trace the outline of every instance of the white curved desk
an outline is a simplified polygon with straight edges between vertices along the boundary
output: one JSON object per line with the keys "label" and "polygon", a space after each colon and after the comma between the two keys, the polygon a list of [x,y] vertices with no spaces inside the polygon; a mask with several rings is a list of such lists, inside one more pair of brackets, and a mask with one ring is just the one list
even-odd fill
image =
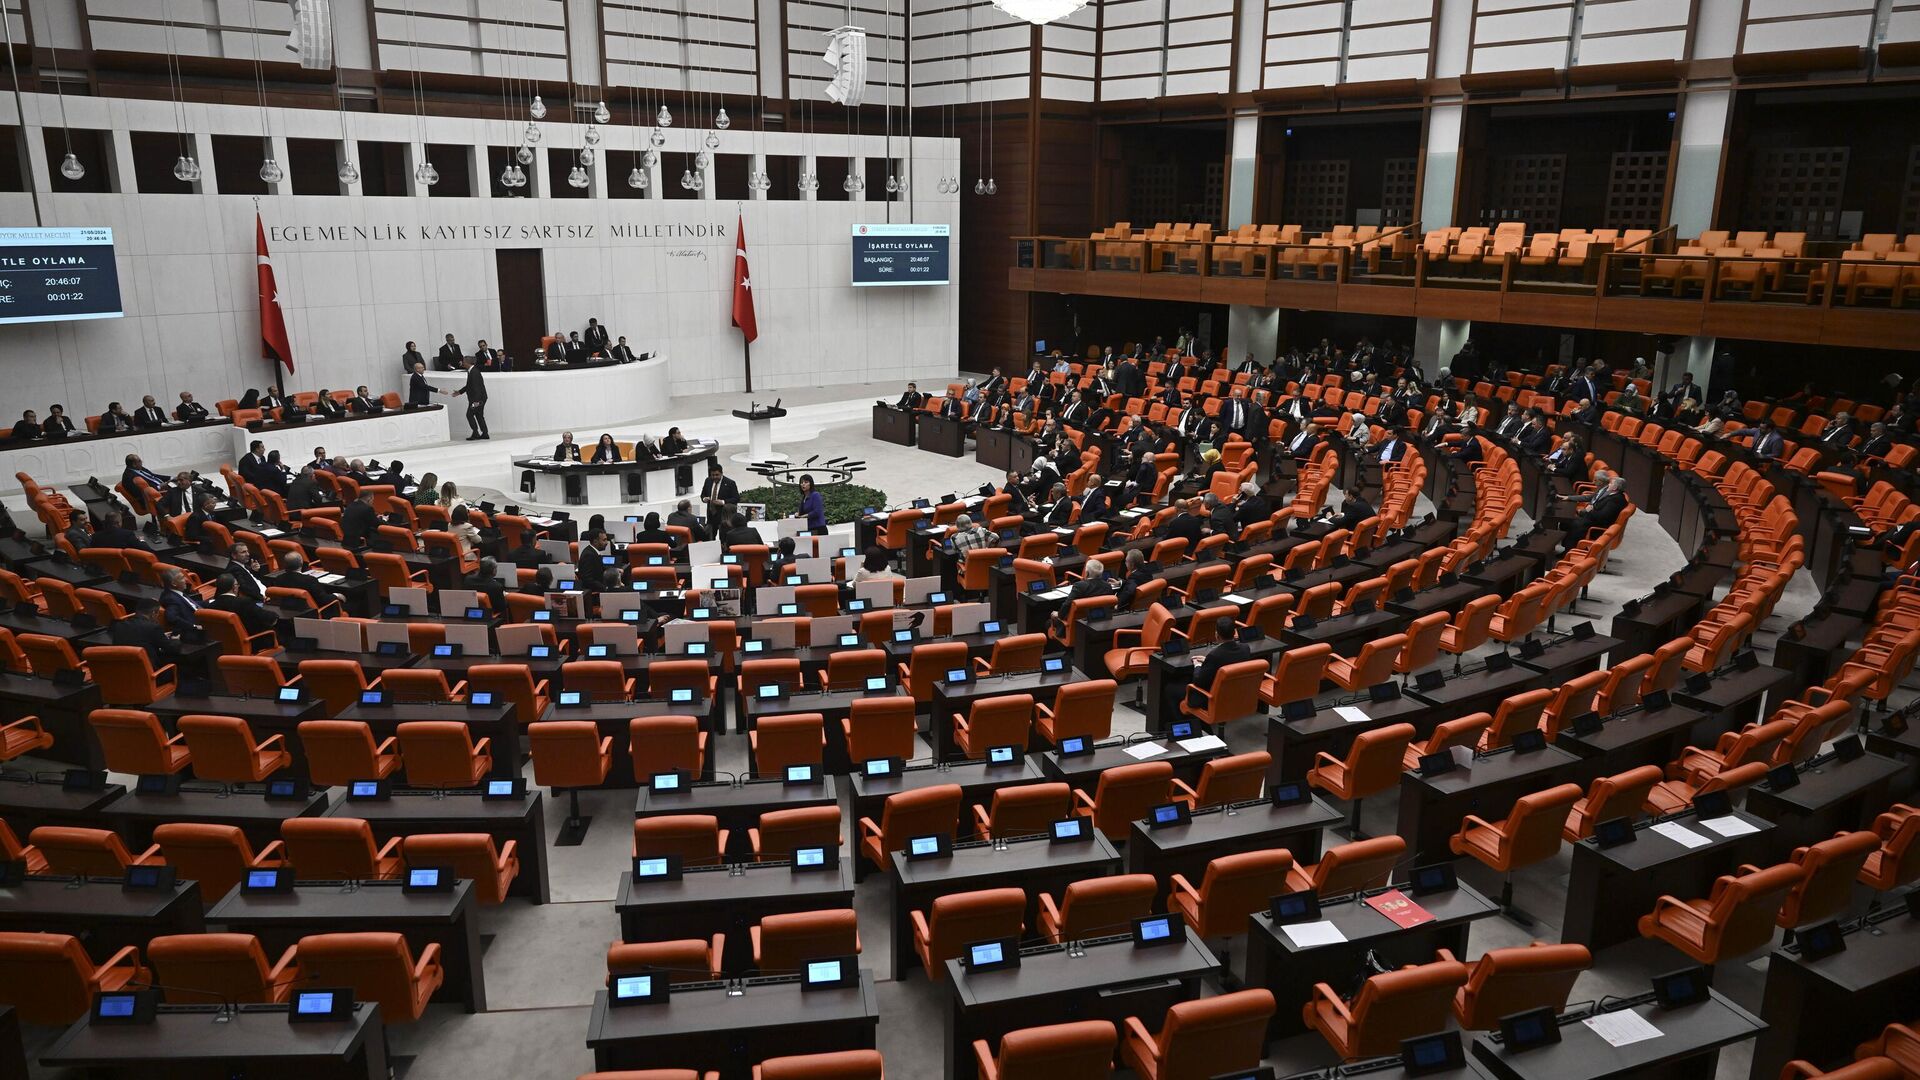
{"label": "white curved desk", "polygon": [[[486,416],[490,433],[497,435],[576,432],[581,443],[591,446],[598,432],[665,412],[671,399],[667,360],[657,356],[646,361],[571,371],[523,371],[483,373],[488,395]],[[435,403],[447,405],[448,437],[463,440],[467,435],[464,399],[436,396]],[[466,372],[425,372],[425,379],[437,389],[452,391],[465,386]]]}

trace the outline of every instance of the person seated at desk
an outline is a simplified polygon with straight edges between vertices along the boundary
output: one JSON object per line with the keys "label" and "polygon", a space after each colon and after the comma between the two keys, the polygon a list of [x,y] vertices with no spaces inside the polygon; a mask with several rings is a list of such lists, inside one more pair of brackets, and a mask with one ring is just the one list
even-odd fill
{"label": "person seated at desk", "polygon": [[1530,409],[1524,424],[1514,437],[1520,448],[1532,454],[1544,454],[1551,445],[1553,437],[1551,430],[1547,427],[1544,417],[1538,409]]}
{"label": "person seated at desk", "polygon": [[409,483],[401,461],[395,459],[388,462],[384,469],[376,460],[368,462],[368,470],[371,475],[370,484],[377,486],[392,486],[396,494]]}
{"label": "person seated at desk", "polygon": [[950,392],[940,400],[937,412],[940,417],[957,422],[963,420],[966,410],[963,399]]}
{"label": "person seated at desk", "polygon": [[565,341],[565,358],[567,363],[571,364],[586,363],[591,359],[590,351],[578,331],[571,331]]}
{"label": "person seated at desk", "polygon": [[497,560],[490,556],[484,556],[479,560],[476,571],[464,579],[465,587],[488,597],[491,612],[497,616],[504,616],[508,611],[503,583],[499,580]]}
{"label": "person seated at desk", "polygon": [[727,527],[720,537],[724,552],[738,546],[765,545],[765,538],[748,523],[744,515],[736,512],[729,515],[727,519]]}
{"label": "person seated at desk", "polygon": [[348,399],[346,403],[346,409],[350,414],[358,416],[368,415],[379,409],[384,409],[384,403],[371,397],[367,386],[363,384],[357,387],[354,396]]}
{"label": "person seated at desk", "polygon": [[1238,627],[1231,616],[1223,616],[1216,621],[1215,630],[1218,643],[1194,669],[1187,700],[1190,705],[1199,706],[1203,702],[1193,690],[1211,691],[1218,673],[1226,667],[1252,658],[1250,649],[1238,639]]}
{"label": "person seated at desk", "polygon": [[1545,457],[1544,464],[1549,475],[1572,478],[1580,477],[1585,467],[1585,457],[1583,448],[1577,436],[1568,434],[1554,450]]}
{"label": "person seated at desk", "polygon": [[266,598],[265,585],[261,578],[261,569],[252,550],[245,542],[235,540],[228,553],[228,561],[222,575],[233,579],[241,595],[257,603],[264,603]]}
{"label": "person seated at desk", "polygon": [[208,538],[205,527],[210,522],[215,521],[214,512],[219,502],[213,494],[203,492],[196,497],[193,511],[187,518],[182,527],[183,538],[195,544],[204,545]]}
{"label": "person seated at desk", "polygon": [[1205,517],[1205,529],[1208,534],[1222,534],[1231,538],[1237,535],[1238,528],[1234,508],[1212,491],[1207,491],[1200,498]]}
{"label": "person seated at desk", "polygon": [[124,459],[124,468],[120,483],[130,493],[137,492],[135,480],[143,481],[157,491],[165,490],[169,482],[166,478],[145,468],[142,457],[137,454],[128,454]]}
{"label": "person seated at desk", "polygon": [[1783,454],[1785,447],[1785,441],[1770,420],[1763,420],[1756,427],[1751,446],[1755,456],[1765,460],[1778,460]]}
{"label": "person seated at desk", "polygon": [[478,339],[474,359],[475,365],[486,371],[497,370],[499,366],[500,354],[488,346],[485,339]]}
{"label": "person seated at desk", "polygon": [[1588,538],[1589,532],[1596,529],[1604,529],[1614,523],[1628,506],[1624,477],[1612,476],[1604,488],[1598,489],[1585,509],[1576,515],[1561,545],[1561,551],[1570,551],[1574,546]]}
{"label": "person seated at desk", "polygon": [[1378,510],[1361,495],[1356,492],[1346,496],[1337,512],[1330,509],[1323,512],[1322,516],[1333,528],[1351,531],[1368,518],[1376,516]]}
{"label": "person seated at desk", "polygon": [[166,487],[161,490],[158,500],[158,510],[161,515],[170,518],[190,512],[194,503],[193,492],[194,477],[191,473],[183,471],[175,475]]}
{"label": "person seated at desk", "polygon": [[856,582],[876,580],[889,581],[903,580],[902,575],[892,569],[887,550],[876,545],[868,548],[864,554],[860,568],[855,572],[851,581]]}
{"label": "person seated at desk", "polygon": [[905,391],[895,404],[894,408],[910,411],[918,410],[924,406],[927,396],[917,391],[917,384],[909,381]]}
{"label": "person seated at desk", "polygon": [[205,604],[198,594],[190,590],[184,572],[169,566],[161,571],[162,583],[159,602],[166,615],[168,625],[178,630],[197,625],[194,613]]}
{"label": "person seated at desk", "polygon": [[532,530],[521,530],[519,545],[505,552],[503,560],[518,567],[530,568],[555,561],[554,557],[548,552],[539,548]]}
{"label": "person seated at desk", "polygon": [[49,406],[49,414],[42,423],[42,434],[49,439],[64,439],[74,432],[74,423],[66,416],[63,405],[57,403]]}
{"label": "person seated at desk", "polygon": [[282,394],[278,386],[270,385],[260,397],[256,406],[270,415],[287,409],[290,404],[289,400]]}
{"label": "person seated at desk", "polygon": [[675,542],[674,534],[668,532],[663,528],[660,515],[656,512],[650,512],[645,515],[640,528],[636,531],[632,542],[638,544],[662,544],[672,546]]}
{"label": "person seated at desk", "polygon": [[23,411],[21,420],[14,425],[9,435],[9,441],[17,443],[35,441],[43,438],[43,429],[35,411],[30,409]]}
{"label": "person seated at desk", "polygon": [[1466,426],[1463,440],[1451,451],[1452,459],[1463,465],[1470,465],[1481,460],[1483,455],[1480,441],[1477,430],[1472,426]]}
{"label": "person seated at desk", "polygon": [[127,414],[119,401],[112,401],[100,417],[97,429],[98,434],[109,435],[131,433],[134,429],[133,418]]}
{"label": "person seated at desk", "polygon": [[463,366],[464,358],[463,351],[456,341],[455,335],[448,333],[444,339],[444,344],[438,349],[435,364],[437,370],[444,371],[458,370]]}
{"label": "person seated at desk", "polygon": [[956,554],[964,557],[966,553],[977,548],[990,547],[996,543],[996,536],[984,526],[975,523],[971,515],[963,513],[955,519],[953,532],[948,540]]}
{"label": "person seated at desk", "polygon": [[709,539],[705,524],[705,519],[694,514],[690,499],[682,499],[668,516],[667,524],[687,528],[694,542],[703,542]]}
{"label": "person seated at desk", "polygon": [[61,533],[76,552],[95,546],[94,535],[89,513],[84,509],[77,509],[72,514],[65,529]]}
{"label": "person seated at desk", "polygon": [[1318,422],[1309,420],[1287,445],[1287,452],[1298,461],[1306,461],[1319,445],[1326,440]]}
{"label": "person seated at desk", "polygon": [[1136,547],[1128,550],[1124,560],[1124,576],[1117,589],[1117,609],[1122,610],[1131,609],[1137,589],[1156,579],[1161,568]]}
{"label": "person seated at desk", "polygon": [[460,543],[463,557],[473,556],[484,542],[478,529],[471,521],[471,508],[463,502],[450,509],[448,531],[454,535]]}
{"label": "person seated at desk", "polygon": [[153,395],[145,395],[142,399],[142,406],[134,415],[134,426],[141,430],[153,430],[163,427],[167,422],[166,414],[157,404]]}
{"label": "person seated at desk", "polygon": [[1041,523],[1045,528],[1066,527],[1071,519],[1073,503],[1064,483],[1055,480],[1050,486],[1047,497],[1048,505],[1041,517]]}
{"label": "person seated at desk", "polygon": [[208,411],[205,406],[194,401],[191,392],[182,391],[179,396],[180,403],[173,412],[176,419],[184,423],[196,423],[206,420],[208,416]]}
{"label": "person seated at desk", "polygon": [[339,524],[344,544],[348,547],[357,549],[367,547],[376,535],[380,522],[373,505],[373,494],[363,488],[358,496],[346,504],[341,513]]}
{"label": "person seated at desk", "polygon": [[346,407],[334,399],[330,390],[323,387],[318,392],[313,410],[316,415],[328,419],[337,419],[345,417],[347,413]]}
{"label": "person seated at desk", "polygon": [[540,566],[535,569],[531,580],[523,583],[517,583],[512,591],[519,594],[543,597],[553,589],[553,572],[548,566]]}
{"label": "person seated at desk", "polygon": [[1069,601],[1092,597],[1113,595],[1115,591],[1114,583],[1108,575],[1105,564],[1101,558],[1096,556],[1088,558],[1084,564],[1082,577],[1069,588],[1068,595]]}
{"label": "person seated at desk", "polygon": [[582,589],[594,591],[609,587],[609,579],[617,580],[617,569],[606,564],[605,558],[615,555],[610,537],[604,529],[590,529],[586,542],[580,546],[576,569],[575,580]]}
{"label": "person seated at desk", "polygon": [[215,580],[215,596],[206,603],[207,607],[236,615],[240,619],[247,635],[254,635],[275,629],[279,620],[277,615],[267,609],[257,600],[241,595],[238,581],[234,575],[222,573]]}
{"label": "person seated at desk", "polygon": [[806,520],[806,527],[813,535],[824,535],[827,530],[826,510],[824,496],[817,488],[811,474],[803,474],[799,480],[800,500],[797,514]]}
{"label": "person seated at desk", "polygon": [[[610,433],[603,433],[598,439],[591,458],[593,464],[617,463],[623,460],[618,444]],[[643,440],[635,440],[636,460],[643,444]]]}
{"label": "person seated at desk", "polygon": [[606,354],[609,359],[621,364],[634,362],[638,359],[628,344],[626,337],[620,336],[617,342]]}
{"label": "person seated at desk", "polygon": [[288,487],[285,498],[289,508],[302,510],[331,505],[332,501],[315,478],[315,469],[311,464],[303,467]]}
{"label": "person seated at desk", "polygon": [[322,585],[317,579],[306,572],[307,565],[304,555],[290,552],[279,556],[281,570],[267,575],[263,580],[269,585],[298,591],[307,595],[311,604],[316,610],[324,607],[331,602],[333,594]]}
{"label": "person seated at desk", "polygon": [[1033,505],[1025,490],[1025,483],[1016,472],[1008,471],[1002,486],[997,493],[1009,496],[1010,502],[1006,510],[1008,516],[1028,517],[1033,513]]}
{"label": "person seated at desk", "polygon": [[260,408],[260,392],[250,387],[244,390],[236,401],[236,408],[249,410]]}
{"label": "person seated at desk", "polygon": [[410,340],[406,342],[401,359],[402,373],[411,373],[417,364],[424,366],[425,358],[418,350],[416,342]]}
{"label": "person seated at desk", "polygon": [[114,509],[106,512],[103,516],[99,527],[93,535],[93,544],[100,547],[149,549],[138,533],[126,526],[126,521],[121,511]]}
{"label": "person seated at desk", "polygon": [[577,462],[582,460],[581,450],[575,441],[574,435],[570,430],[562,433],[560,442],[556,446],[553,453],[553,460]]}
{"label": "person seated at desk", "polygon": [[128,617],[114,621],[108,628],[109,642],[114,645],[139,647],[146,651],[152,664],[157,668],[169,662],[172,656],[177,655],[177,637],[167,632],[161,625],[162,605],[158,599],[141,597],[134,601]]}
{"label": "person seated at desk", "polygon": [[1087,479],[1085,491],[1080,501],[1079,524],[1089,524],[1106,519],[1112,512],[1103,479],[1098,473],[1090,473]]}

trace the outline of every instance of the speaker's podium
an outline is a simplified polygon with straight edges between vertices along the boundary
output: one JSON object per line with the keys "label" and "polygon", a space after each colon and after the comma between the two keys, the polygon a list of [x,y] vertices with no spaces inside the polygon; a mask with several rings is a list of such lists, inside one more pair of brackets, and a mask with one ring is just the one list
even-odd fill
{"label": "speaker's podium", "polygon": [[780,407],[780,399],[771,405],[763,406],[756,402],[748,410],[734,410],[731,415],[748,422],[748,460],[753,462],[764,461],[773,456],[773,447],[771,433],[771,421],[787,415],[787,411]]}

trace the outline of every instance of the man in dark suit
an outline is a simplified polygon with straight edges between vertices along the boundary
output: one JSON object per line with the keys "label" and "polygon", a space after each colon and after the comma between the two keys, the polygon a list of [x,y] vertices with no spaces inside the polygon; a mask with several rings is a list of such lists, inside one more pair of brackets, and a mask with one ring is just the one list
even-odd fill
{"label": "man in dark suit", "polygon": [[436,358],[436,369],[443,371],[457,370],[462,366],[463,352],[452,333],[447,333],[445,337],[445,341],[438,351]]}
{"label": "man in dark suit", "polygon": [[1068,595],[1069,601],[1085,598],[1112,595],[1115,589],[1113,582],[1107,573],[1104,563],[1100,557],[1089,557],[1084,564],[1082,577],[1069,588]]}
{"label": "man in dark suit", "polygon": [[904,392],[896,403],[895,408],[911,411],[922,408],[927,396],[918,391],[916,383],[909,382]]}
{"label": "man in dark suit", "polygon": [[246,633],[252,635],[275,629],[278,623],[278,617],[256,601],[240,594],[238,580],[230,574],[222,574],[215,580],[216,595],[205,605],[210,608],[231,613],[239,617]]}
{"label": "man in dark suit", "polygon": [[687,528],[694,542],[702,542],[711,538],[704,520],[693,512],[691,501],[683,498],[673,511],[669,513],[666,523],[670,525]]}
{"label": "man in dark suit", "polygon": [[1884,458],[1894,446],[1893,440],[1884,423],[1875,422],[1870,425],[1866,439],[1859,450],[1859,456],[1864,457]]}
{"label": "man in dark suit", "polygon": [[1856,433],[1856,428],[1851,416],[1847,411],[1840,411],[1835,413],[1819,434],[1818,440],[1824,448],[1835,449],[1845,449],[1850,445]]}
{"label": "man in dark suit", "polygon": [[167,421],[166,414],[157,404],[153,395],[145,395],[142,400],[142,406],[134,415],[134,427],[143,430],[152,430],[164,426]]}
{"label": "man in dark suit", "polygon": [[1405,458],[1408,446],[1403,430],[1391,429],[1382,441],[1379,447],[1377,458],[1381,463],[1397,463]]}
{"label": "man in dark suit", "polygon": [[464,579],[464,587],[486,596],[489,602],[491,611],[497,615],[507,612],[505,588],[498,576],[498,564],[492,556],[483,556],[478,562],[476,571]]}
{"label": "man in dark suit", "polygon": [[363,489],[358,497],[346,504],[341,514],[340,525],[344,544],[351,548],[365,548],[377,534],[379,518],[373,506],[373,494]]}
{"label": "man in dark suit", "polygon": [[1470,424],[1466,429],[1462,441],[1452,450],[1452,455],[1458,463],[1469,464],[1482,460],[1482,451],[1477,429]]}
{"label": "man in dark suit", "polygon": [[1304,461],[1310,457],[1314,451],[1324,440],[1319,424],[1310,420],[1287,444],[1287,450],[1295,459]]}
{"label": "man in dark suit", "polygon": [[1784,451],[1785,446],[1784,439],[1771,422],[1762,420],[1757,427],[1752,446],[1755,455],[1763,459],[1770,460],[1778,459]]}
{"label": "man in dark suit", "polygon": [[1206,530],[1213,534],[1222,534],[1232,537],[1237,534],[1238,528],[1233,507],[1224,501],[1214,492],[1208,491],[1200,498],[1206,515]]}
{"label": "man in dark suit", "polygon": [[1334,528],[1352,530],[1363,521],[1377,513],[1376,508],[1357,492],[1346,496],[1338,512],[1329,517],[1330,523]]}
{"label": "man in dark suit", "polygon": [[150,549],[137,533],[127,527],[120,511],[111,509],[103,516],[100,527],[94,534],[93,540],[94,544],[101,547]]}
{"label": "man in dark suit", "polygon": [[1239,396],[1233,396],[1223,401],[1219,418],[1226,432],[1237,435],[1250,442],[1257,443],[1265,439],[1266,419],[1264,412],[1258,405]]}
{"label": "man in dark suit", "polygon": [[627,363],[634,362],[637,358],[628,344],[625,337],[621,336],[618,341],[607,354],[610,359],[620,363]]}
{"label": "man in dark suit", "polygon": [[484,370],[498,370],[500,354],[488,346],[485,339],[478,339],[476,346],[476,351],[473,357],[474,365]]}
{"label": "man in dark suit", "polygon": [[61,439],[70,436],[75,429],[71,419],[66,416],[63,406],[59,404],[49,406],[49,414],[41,424],[43,436],[50,439]]}
{"label": "man in dark suit", "polygon": [[183,525],[182,531],[184,539],[203,546],[207,541],[206,525],[215,520],[213,512],[217,505],[217,499],[211,494],[203,492],[195,499],[195,508]]}
{"label": "man in dark suit", "polygon": [[289,406],[289,400],[281,394],[280,387],[269,385],[264,393],[258,398],[257,407],[270,415]]}
{"label": "man in dark suit", "polygon": [[1088,524],[1103,520],[1111,513],[1108,497],[1099,474],[1089,474],[1085,491],[1081,499],[1081,511],[1078,520],[1080,524]]}
{"label": "man in dark suit", "polygon": [[402,361],[402,372],[409,374],[414,370],[416,364],[424,366],[425,360],[423,356],[418,350],[415,342],[408,341],[403,352]]}
{"label": "man in dark suit", "polygon": [[451,392],[452,396],[465,396],[468,402],[466,416],[471,433],[466,441],[485,440],[490,439],[485,416],[485,411],[488,395],[478,361],[470,359],[466,362],[466,382],[464,386]]}
{"label": "man in dark suit", "polygon": [[354,415],[366,415],[383,406],[382,402],[371,397],[366,385],[357,386],[354,396],[348,399],[346,406],[348,412]]}
{"label": "man in dark suit", "polygon": [[325,607],[332,599],[332,594],[314,578],[303,572],[306,566],[305,558],[295,552],[280,556],[281,570],[266,576],[263,580],[270,585],[302,592],[307,595],[311,604],[317,609]]}
{"label": "man in dark suit", "polygon": [[[1215,629],[1219,644],[1213,646],[1204,659],[1195,667],[1190,687],[1212,692],[1219,672],[1229,666],[1252,658],[1250,650],[1238,640],[1237,627],[1232,617],[1222,617],[1216,621]],[[1190,692],[1188,700],[1190,704],[1199,705],[1202,699]]]}
{"label": "man in dark suit", "polygon": [[162,606],[158,600],[141,598],[133,606],[133,610],[129,617],[115,621],[108,628],[110,642],[115,645],[134,646],[145,649],[151,662],[156,668],[168,662],[170,654],[174,652],[173,641],[160,624]]}
{"label": "man in dark suit", "polygon": [[1048,527],[1066,527],[1070,522],[1073,504],[1064,483],[1056,482],[1051,485],[1048,495],[1048,506],[1042,518],[1042,523]]}
{"label": "man in dark suit", "polygon": [[999,493],[1011,497],[1006,515],[1026,517],[1031,515],[1033,508],[1023,488],[1021,478],[1015,472],[1008,472]]}
{"label": "man in dark suit", "polygon": [[206,420],[208,413],[206,407],[194,401],[192,393],[183,391],[180,395],[180,404],[175,410],[175,418],[184,423],[192,423]]}
{"label": "man in dark suit", "polygon": [[289,486],[285,498],[290,509],[308,509],[331,504],[324,490],[316,480],[312,466],[304,466]]}
{"label": "man in dark suit", "polygon": [[162,585],[159,602],[166,614],[168,625],[178,631],[197,624],[194,613],[205,604],[197,594],[190,592],[183,572],[173,568],[162,570]]}
{"label": "man in dark suit", "polygon": [[941,399],[939,407],[939,415],[945,419],[957,421],[962,419],[964,411],[964,402],[954,394],[950,393]]}
{"label": "man in dark suit", "polygon": [[163,491],[168,485],[168,479],[145,468],[141,456],[137,454],[128,454],[124,460],[125,467],[121,479],[121,485],[129,492],[137,492],[134,483],[136,479],[146,482],[157,491]]}
{"label": "man in dark suit", "polygon": [[748,523],[743,515],[736,513],[729,515],[727,527],[721,538],[723,551],[740,546],[753,546],[766,544],[764,537]]}
{"label": "man in dark suit", "polygon": [[1180,510],[1158,530],[1157,534],[1164,538],[1180,538],[1188,540],[1190,552],[1193,546],[1198,544],[1204,533],[1204,522],[1195,511],[1195,501],[1190,499],[1179,503]]}
{"label": "man in dark suit", "polygon": [[1587,538],[1591,531],[1604,529],[1614,523],[1624,511],[1628,503],[1624,478],[1616,476],[1609,480],[1606,488],[1596,493],[1588,507],[1576,516],[1562,543],[1562,550],[1566,551]]}
{"label": "man in dark suit", "polygon": [[433,392],[433,388],[424,377],[424,367],[417,364],[409,378],[407,402],[407,407],[425,407],[430,404],[430,396]]}
{"label": "man in dark suit", "polygon": [[1535,411],[1526,421],[1514,437],[1521,449],[1533,454],[1543,454],[1552,444],[1552,434],[1539,414]]}
{"label": "man in dark suit", "polygon": [[1691,372],[1682,372],[1679,381],[1662,394],[1660,398],[1660,410],[1663,415],[1671,416],[1676,411],[1681,400],[1690,399],[1697,403],[1704,403],[1704,395],[1702,390],[1695,382]]}
{"label": "man in dark suit", "polygon": [[233,578],[241,595],[258,603],[265,602],[265,583],[259,575],[259,570],[252,551],[244,542],[236,541],[228,553],[229,560],[222,576]]}
{"label": "man in dark suit", "polygon": [[1119,392],[1131,398],[1143,396],[1146,390],[1146,381],[1143,369],[1137,362],[1130,358],[1121,360],[1115,368],[1115,381]]}
{"label": "man in dark suit", "polygon": [[709,461],[708,476],[702,487],[701,499],[707,510],[707,530],[709,535],[718,536],[739,501],[738,485],[724,474],[724,469],[718,459]]}
{"label": "man in dark suit", "polygon": [[251,440],[247,453],[241,456],[237,463],[237,471],[246,482],[263,487],[260,477],[267,467],[264,442],[260,440]]}
{"label": "man in dark suit", "polygon": [[23,412],[21,420],[15,423],[9,435],[10,441],[18,443],[38,440],[43,437],[43,429],[34,410],[28,409]]}
{"label": "man in dark suit", "polygon": [[1116,593],[1118,610],[1127,610],[1132,607],[1137,590],[1155,578],[1161,568],[1146,558],[1145,553],[1136,548],[1128,550],[1125,560],[1125,576]]}
{"label": "man in dark suit", "polygon": [[606,356],[609,352],[609,334],[605,327],[599,324],[596,318],[590,318],[585,331],[584,343],[590,355],[596,353]]}
{"label": "man in dark suit", "polygon": [[125,412],[121,402],[112,401],[105,412],[101,416],[97,432],[108,435],[129,433],[134,430],[134,419]]}

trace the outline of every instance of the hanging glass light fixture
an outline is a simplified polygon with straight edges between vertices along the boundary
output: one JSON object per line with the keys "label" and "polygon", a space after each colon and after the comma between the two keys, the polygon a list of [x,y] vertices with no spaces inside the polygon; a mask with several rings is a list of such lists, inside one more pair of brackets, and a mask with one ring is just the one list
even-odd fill
{"label": "hanging glass light fixture", "polygon": [[590,181],[587,172],[580,165],[575,165],[569,172],[567,183],[574,188],[581,189],[587,187]]}
{"label": "hanging glass light fixture", "polygon": [[541,96],[537,93],[532,97],[529,107],[529,116],[534,120],[543,119],[547,114],[547,109]]}
{"label": "hanging glass light fixture", "polygon": [[178,181],[185,182],[192,182],[194,175],[194,164],[188,155],[181,155],[177,160],[172,173]]}
{"label": "hanging glass light fixture", "polygon": [[525,142],[529,145],[537,144],[541,141],[542,135],[540,128],[535,124],[530,122],[527,127],[524,133]]}
{"label": "hanging glass light fixture", "polygon": [[658,166],[660,161],[660,155],[657,149],[649,148],[643,152],[641,159],[642,167],[650,170]]}
{"label": "hanging glass light fixture", "polygon": [[337,177],[342,185],[352,185],[358,183],[360,179],[360,173],[351,161],[344,161],[337,171]]}
{"label": "hanging glass light fixture", "polygon": [[644,191],[648,185],[648,176],[640,167],[636,167],[631,170],[627,179],[627,183],[630,188]]}
{"label": "hanging glass light fixture", "polygon": [[259,175],[262,181],[271,184],[279,183],[285,178],[284,170],[273,157],[267,157],[263,161],[259,171]]}
{"label": "hanging glass light fixture", "polygon": [[589,147],[584,147],[579,151],[578,160],[580,165],[585,166],[591,165],[594,159],[594,150]]}
{"label": "hanging glass light fixture", "polygon": [[437,182],[438,175],[429,162],[423,160],[415,169],[414,176],[417,181],[426,186],[431,186]]}
{"label": "hanging glass light fixture", "polygon": [[898,193],[900,189],[899,182],[895,175],[890,171],[885,182],[885,190],[890,194]]}
{"label": "hanging glass light fixture", "polygon": [[602,141],[602,135],[598,127],[590,124],[583,133],[582,138],[584,143],[589,146],[596,146]]}
{"label": "hanging glass light fixture", "polygon": [[655,119],[657,128],[670,128],[673,123],[673,118],[671,112],[663,102],[659,108]]}
{"label": "hanging glass light fixture", "polygon": [[523,165],[532,164],[535,156],[533,151],[530,147],[523,145],[516,151],[515,158],[517,162]]}
{"label": "hanging glass light fixture", "polygon": [[997,195],[997,185],[994,179],[990,177],[986,181],[986,189],[985,194],[989,196]]}
{"label": "hanging glass light fixture", "polygon": [[693,190],[694,186],[694,178],[691,169],[683,169],[683,174],[680,180],[680,185],[683,190]]}
{"label": "hanging glass light fixture", "polygon": [[986,180],[977,178],[973,190],[976,195],[984,195],[987,193],[986,188]]}
{"label": "hanging glass light fixture", "polygon": [[656,127],[651,129],[650,140],[652,146],[657,148],[663,146],[667,140],[663,131]]}
{"label": "hanging glass light fixture", "polygon": [[710,148],[717,148],[720,144],[720,139],[718,133],[710,129],[706,134],[704,141],[706,146]]}
{"label": "hanging glass light fixture", "polygon": [[730,128],[731,120],[724,106],[721,106],[718,110],[713,122],[715,127],[722,130]]}
{"label": "hanging glass light fixture", "polygon": [[696,171],[703,173],[707,171],[711,168],[712,158],[708,152],[703,150],[698,153],[695,158],[694,167]]}
{"label": "hanging glass light fixture", "polygon": [[599,124],[605,124],[609,122],[611,118],[610,110],[604,101],[598,101],[593,113],[593,120]]}
{"label": "hanging glass light fixture", "polygon": [[83,178],[86,174],[85,168],[78,160],[74,153],[67,152],[60,167],[61,174],[68,179],[76,181]]}
{"label": "hanging glass light fixture", "polygon": [[503,169],[498,179],[501,186],[508,189],[512,189],[516,186],[514,182],[514,166],[510,161]]}

